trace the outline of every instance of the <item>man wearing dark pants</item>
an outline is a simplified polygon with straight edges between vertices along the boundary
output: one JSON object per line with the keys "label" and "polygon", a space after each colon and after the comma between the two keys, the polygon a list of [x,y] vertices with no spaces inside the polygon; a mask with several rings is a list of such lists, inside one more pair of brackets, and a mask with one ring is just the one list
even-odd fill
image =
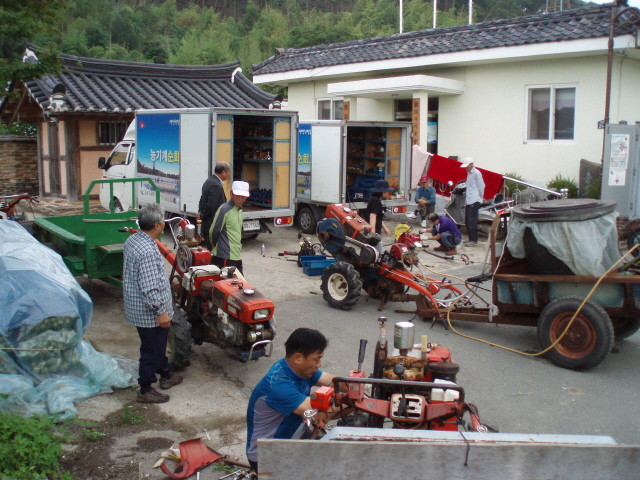
{"label": "man wearing dark pants", "polygon": [[139,230],[125,241],[123,253],[123,291],[126,322],[136,326],[141,341],[138,382],[140,386],[137,401],[147,403],[163,403],[169,401],[170,397],[155,390],[151,385],[157,381],[156,374],[160,375],[160,389],[168,389],[182,382],[183,378],[179,375],[172,374],[171,367],[165,354],[169,329],[173,312],[171,289],[167,274],[164,267],[163,259],[154,240],[161,236],[164,229],[164,216],[162,208],[155,203],[141,207],[138,216]]}
{"label": "man wearing dark pants", "polygon": [[482,201],[483,203],[485,185],[480,171],[474,167],[473,158],[465,158],[460,168],[465,168],[467,172],[465,203],[465,223],[470,241],[464,243],[468,247],[476,246],[478,241],[478,214]]}
{"label": "man wearing dark pants", "polygon": [[216,164],[213,175],[204,182],[197,215],[196,218],[202,220],[202,233],[207,247],[210,251],[213,247],[210,243],[209,234],[214,217],[219,207],[227,201],[223,186],[225,181],[229,178],[231,173],[230,166],[227,162],[220,162]]}
{"label": "man wearing dark pants", "polygon": [[427,240],[437,240],[440,244],[440,246],[433,249],[436,251],[442,251],[449,256],[457,253],[456,247],[461,241],[462,237],[460,232],[456,225],[452,220],[445,216],[439,216],[435,213],[431,213],[428,217],[429,222],[433,225],[432,236],[427,238]]}
{"label": "man wearing dark pants", "polygon": [[241,242],[243,222],[242,206],[249,196],[249,183],[241,181],[234,181],[231,190],[231,200],[221,206],[216,213],[210,232],[210,242],[214,247],[212,251],[213,255],[211,259],[210,263],[219,267],[236,266],[240,273],[243,273],[242,262],[241,258],[242,246]]}

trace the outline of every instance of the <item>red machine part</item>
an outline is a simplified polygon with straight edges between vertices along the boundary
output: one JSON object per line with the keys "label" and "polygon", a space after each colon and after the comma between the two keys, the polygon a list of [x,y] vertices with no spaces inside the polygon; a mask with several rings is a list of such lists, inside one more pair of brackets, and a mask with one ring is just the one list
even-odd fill
{"label": "red machine part", "polygon": [[375,230],[363,218],[358,215],[357,211],[350,208],[342,204],[332,204],[328,206],[327,205],[326,214],[327,219],[331,217],[337,219],[341,224],[344,230],[346,236],[354,239],[369,245],[370,237],[375,234]]}
{"label": "red machine part", "polygon": [[184,479],[192,475],[197,471],[202,469],[208,465],[217,461],[224,456],[208,447],[200,438],[196,438],[179,443],[179,448],[181,461],[177,466],[174,472],[171,472],[167,465],[163,462],[160,467],[163,472],[172,479]]}
{"label": "red machine part", "polygon": [[[215,305],[228,313],[243,323],[261,323],[271,319],[275,308],[273,302],[257,291],[250,284],[234,279],[218,280],[213,284],[212,300]],[[254,318],[254,313],[260,310],[265,310],[265,315],[261,315],[258,319]]]}

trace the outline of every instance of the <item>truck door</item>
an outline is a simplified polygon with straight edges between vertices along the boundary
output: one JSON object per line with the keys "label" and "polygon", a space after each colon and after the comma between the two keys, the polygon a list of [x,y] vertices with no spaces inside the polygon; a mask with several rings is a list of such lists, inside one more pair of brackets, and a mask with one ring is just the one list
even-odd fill
{"label": "truck door", "polygon": [[[118,143],[111,153],[105,164],[103,178],[118,179],[127,178],[135,176],[135,164],[133,161],[135,157],[135,143],[131,141]],[[130,188],[125,189],[125,183],[119,183],[117,182],[113,184],[113,196],[116,200],[115,205],[115,211],[127,210],[131,205],[131,188],[130,184],[126,185]],[[100,200],[103,208],[108,209],[110,200],[110,184],[101,184],[100,189]]]}
{"label": "truck door", "polygon": [[310,202],[331,203],[339,203],[343,201],[341,197],[343,179],[342,162],[343,152],[342,135],[343,129],[342,125],[311,125],[311,156],[310,163],[311,169]]}

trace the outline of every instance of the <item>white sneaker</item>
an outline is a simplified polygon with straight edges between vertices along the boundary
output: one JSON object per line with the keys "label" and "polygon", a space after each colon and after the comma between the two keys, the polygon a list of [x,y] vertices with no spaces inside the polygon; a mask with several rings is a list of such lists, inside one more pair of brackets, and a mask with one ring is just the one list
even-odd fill
{"label": "white sneaker", "polygon": [[414,219],[418,216],[414,213],[408,213],[407,212],[406,217],[410,219]]}
{"label": "white sneaker", "polygon": [[425,228],[426,226],[427,228],[427,222],[426,220],[422,220],[421,225],[421,227]]}

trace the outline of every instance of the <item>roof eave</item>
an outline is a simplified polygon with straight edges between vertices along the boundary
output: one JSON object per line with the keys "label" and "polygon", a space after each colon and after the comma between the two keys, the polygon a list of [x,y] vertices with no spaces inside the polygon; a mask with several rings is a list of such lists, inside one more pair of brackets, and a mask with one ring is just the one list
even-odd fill
{"label": "roof eave", "polygon": [[[599,38],[531,44],[438,54],[346,64],[265,74],[254,73],[253,80],[254,84],[283,84],[294,83],[314,79],[359,76],[363,76],[373,72],[379,72],[405,70],[414,70],[421,67],[436,67],[467,66],[490,63],[499,63],[548,58],[560,58],[606,54],[608,41],[606,37]],[[614,50],[624,49],[633,48],[634,40],[633,35],[624,35],[615,38]]]}

